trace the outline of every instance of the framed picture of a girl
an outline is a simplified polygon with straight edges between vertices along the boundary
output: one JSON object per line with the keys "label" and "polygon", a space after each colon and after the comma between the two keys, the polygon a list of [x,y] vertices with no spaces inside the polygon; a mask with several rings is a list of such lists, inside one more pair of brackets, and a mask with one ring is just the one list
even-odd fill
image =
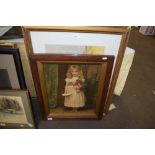
{"label": "framed picture of a girl", "polygon": [[65,82],[66,82],[65,89],[65,93],[62,95],[65,96],[64,102],[64,106],[67,107],[71,107],[74,112],[77,112],[80,107],[84,107],[85,105],[85,99],[86,101],[84,91],[82,89],[84,88],[85,84],[85,80],[83,74],[83,72],[80,66],[78,65],[70,65],[67,71]]}
{"label": "framed picture of a girl", "polygon": [[48,55],[40,57],[36,55],[34,59],[35,59],[35,64],[33,69],[37,70],[35,78],[36,78],[35,83],[42,108],[42,112],[45,119],[49,120],[56,119],[101,119],[103,115],[103,111],[105,104],[107,94],[110,81],[110,78],[113,66],[114,56],[96,55],[80,55],[76,56],[72,55],[60,55],[54,54],[56,55]]}

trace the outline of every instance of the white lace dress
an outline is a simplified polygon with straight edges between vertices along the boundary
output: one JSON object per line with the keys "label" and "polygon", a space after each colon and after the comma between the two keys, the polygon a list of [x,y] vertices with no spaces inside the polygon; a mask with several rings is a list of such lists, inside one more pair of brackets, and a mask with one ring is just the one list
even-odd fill
{"label": "white lace dress", "polygon": [[[78,77],[74,77],[70,78],[71,79],[67,78],[65,79],[66,83],[66,94],[68,94],[66,97],[65,95],[64,106],[69,107],[77,108],[82,107],[86,106],[85,105],[85,96],[83,91],[77,88],[76,81],[77,83]],[[84,82],[84,78],[82,81]]]}

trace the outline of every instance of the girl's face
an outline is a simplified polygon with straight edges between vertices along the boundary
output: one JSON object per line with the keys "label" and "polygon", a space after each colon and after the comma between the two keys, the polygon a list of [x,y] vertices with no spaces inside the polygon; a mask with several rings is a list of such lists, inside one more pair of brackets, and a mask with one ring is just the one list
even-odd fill
{"label": "girl's face", "polygon": [[71,73],[73,74],[71,75],[75,77],[79,75],[78,71],[75,69],[73,69]]}

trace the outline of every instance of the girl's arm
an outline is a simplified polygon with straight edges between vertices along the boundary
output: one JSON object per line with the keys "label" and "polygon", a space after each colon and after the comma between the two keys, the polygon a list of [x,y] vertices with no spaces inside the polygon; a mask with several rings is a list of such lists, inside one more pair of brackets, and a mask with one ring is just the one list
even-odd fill
{"label": "girl's arm", "polygon": [[65,85],[65,92],[63,93],[67,93],[68,81],[67,77],[65,80],[66,84]]}

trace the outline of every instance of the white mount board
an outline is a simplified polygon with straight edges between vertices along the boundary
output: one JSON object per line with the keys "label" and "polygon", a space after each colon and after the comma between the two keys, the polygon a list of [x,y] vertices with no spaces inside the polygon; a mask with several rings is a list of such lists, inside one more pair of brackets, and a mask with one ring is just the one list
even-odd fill
{"label": "white mount board", "polygon": [[[46,53],[46,46],[49,45],[61,45],[80,46],[105,46],[105,52],[107,52],[103,54],[109,55],[113,55],[116,57],[118,53],[119,48],[122,36],[123,35],[117,34],[106,34],[90,33],[86,33],[68,32],[45,32],[35,31],[31,31],[30,33],[31,37],[33,50],[34,54],[41,53]],[[77,54],[81,54],[80,51],[79,53],[75,53]],[[64,53],[67,54],[72,54],[70,53]]]}

